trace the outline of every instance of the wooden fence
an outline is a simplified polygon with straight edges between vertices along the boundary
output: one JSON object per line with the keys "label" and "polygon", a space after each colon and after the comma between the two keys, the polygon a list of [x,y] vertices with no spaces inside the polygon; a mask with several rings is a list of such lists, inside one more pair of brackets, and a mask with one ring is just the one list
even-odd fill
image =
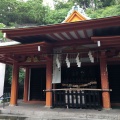
{"label": "wooden fence", "polygon": [[86,89],[88,88],[84,89],[85,88],[81,89],[60,89],[44,90],[47,92],[52,92],[52,106],[53,108],[57,107],[70,108],[74,108],[89,109],[101,109],[102,107],[102,99],[101,97],[102,91],[110,91],[112,90],[104,89],[106,90],[98,89]]}

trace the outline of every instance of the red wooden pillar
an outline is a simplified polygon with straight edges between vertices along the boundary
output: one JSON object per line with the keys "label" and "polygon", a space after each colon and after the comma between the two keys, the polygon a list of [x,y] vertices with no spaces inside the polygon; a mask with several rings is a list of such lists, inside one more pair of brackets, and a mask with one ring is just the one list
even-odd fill
{"label": "red wooden pillar", "polygon": [[23,101],[26,102],[28,101],[28,95],[29,83],[29,69],[30,68],[26,67],[25,75],[24,86],[24,96]]}
{"label": "red wooden pillar", "polygon": [[[47,91],[48,89],[52,89],[52,74],[53,62],[51,57],[47,57],[46,70],[46,87]],[[46,92],[46,107],[51,107],[52,105],[52,93],[50,92]]]}
{"label": "red wooden pillar", "polygon": [[[109,89],[108,75],[107,68],[107,64],[105,52],[101,52],[100,60],[100,64],[101,78],[101,85],[102,89]],[[102,94],[103,108],[106,109],[110,109],[111,108],[110,99],[110,93],[108,92],[104,92],[103,90]]]}
{"label": "red wooden pillar", "polygon": [[17,62],[14,62],[13,66],[12,79],[11,89],[11,93],[10,106],[13,106],[17,105],[18,91],[18,83],[19,71],[19,67]]}

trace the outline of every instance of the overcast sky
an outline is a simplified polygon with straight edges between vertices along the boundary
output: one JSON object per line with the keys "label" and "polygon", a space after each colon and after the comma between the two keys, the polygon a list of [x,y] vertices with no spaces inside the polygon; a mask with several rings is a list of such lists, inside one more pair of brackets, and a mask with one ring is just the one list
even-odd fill
{"label": "overcast sky", "polygon": [[[53,0],[43,0],[44,3],[53,3]],[[23,0],[26,1],[28,0]]]}
{"label": "overcast sky", "polygon": [[54,0],[43,0],[43,4],[47,4],[51,7],[54,8],[53,1]]}
{"label": "overcast sky", "polygon": [[[54,8],[53,1],[54,0],[43,0],[43,4],[46,5],[46,4],[53,8]],[[26,1],[28,0],[23,0]]]}

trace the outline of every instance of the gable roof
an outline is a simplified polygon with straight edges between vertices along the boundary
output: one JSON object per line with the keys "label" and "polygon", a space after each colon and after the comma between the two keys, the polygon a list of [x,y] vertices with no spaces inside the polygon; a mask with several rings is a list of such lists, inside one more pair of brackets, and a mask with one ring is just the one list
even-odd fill
{"label": "gable roof", "polygon": [[64,22],[72,22],[84,20],[87,20],[87,18],[85,18],[82,14],[78,13],[76,10],[74,11],[73,12]]}
{"label": "gable roof", "polygon": [[[14,60],[19,60],[19,65],[30,65],[31,63],[23,63],[22,60],[25,60],[27,56],[32,55],[36,55],[49,54],[51,50],[51,49],[55,48],[62,47],[76,46],[76,48],[74,52],[84,52],[88,53],[89,50],[94,51],[99,50],[97,51],[104,50],[110,50],[120,51],[120,16],[114,16],[116,17],[111,17],[98,19],[81,21],[69,23],[64,23],[53,25],[42,26],[26,28],[12,29],[3,29],[2,32],[7,34],[6,38],[7,37],[8,38],[22,43],[24,44],[18,45],[4,47],[0,47],[0,62],[11,64],[12,64]],[[97,41],[100,41],[101,46],[99,48],[97,45]],[[32,63],[33,66],[34,65],[40,65],[40,61],[39,63]],[[38,46],[40,46],[41,51],[38,51]],[[65,52],[69,53],[72,51],[68,50],[70,51],[65,50]],[[27,43],[28,44],[25,44],[23,43]],[[86,54],[88,58],[88,56],[86,53],[85,56]]]}
{"label": "gable roof", "polygon": [[83,8],[80,8],[80,6],[76,4],[72,7],[72,9],[68,12],[67,16],[63,22],[63,23],[66,22],[73,22],[78,21],[87,20],[91,18],[87,17],[86,13],[85,13]]}
{"label": "gable roof", "polygon": [[80,40],[86,38],[86,39],[89,38],[89,39],[94,36],[104,36],[119,35],[120,23],[120,16],[114,16],[116,17],[111,17],[98,19],[88,20],[75,22],[69,23],[63,23],[51,25],[44,26],[32,27],[28,28],[10,29],[3,29],[2,32],[5,33],[6,33],[6,37],[13,40],[23,43],[31,43],[36,42],[47,41],[47,42],[67,40],[77,39]]}

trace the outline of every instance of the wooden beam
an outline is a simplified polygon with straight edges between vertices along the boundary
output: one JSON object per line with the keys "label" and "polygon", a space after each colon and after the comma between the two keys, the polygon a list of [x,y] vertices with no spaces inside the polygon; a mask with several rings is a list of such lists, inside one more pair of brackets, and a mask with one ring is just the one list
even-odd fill
{"label": "wooden beam", "polygon": [[46,52],[46,48],[44,47],[45,48],[41,47],[41,51],[38,51],[38,47],[36,45],[36,47],[22,48],[23,47],[16,48],[16,47],[11,49],[11,48],[6,49],[4,48],[5,49],[0,49],[0,54],[12,54],[10,55],[17,53],[23,53],[32,52],[36,52],[37,54],[37,52],[41,53],[42,52]]}
{"label": "wooden beam", "polygon": [[20,62],[19,65],[20,66],[32,65],[30,66],[34,65],[41,65],[46,64],[46,61],[41,61],[39,62]]}
{"label": "wooden beam", "polygon": [[78,31],[74,31],[76,35],[78,38],[78,39],[82,39],[78,33]]}
{"label": "wooden beam", "polygon": [[61,32],[65,31],[67,32],[72,30],[72,31],[76,30],[91,29],[102,28],[116,26],[120,26],[120,16],[116,16],[118,17],[112,17],[104,18],[89,20],[77,22],[67,23],[53,25],[43,26],[36,27],[26,28],[15,29],[9,30],[2,30],[3,34],[4,32],[8,34],[7,35],[8,38],[22,36],[28,36],[32,35],[30,36],[34,35],[47,34]]}
{"label": "wooden beam", "polygon": [[3,60],[0,59],[0,62],[5,64],[9,64],[12,65],[12,62],[10,62]]}
{"label": "wooden beam", "polygon": [[104,41],[102,42],[109,41],[120,41],[120,36],[103,36],[101,37],[91,37],[91,41],[92,40],[96,42],[99,41]]}
{"label": "wooden beam", "polygon": [[83,30],[83,32],[85,36],[85,38],[89,38],[88,37],[86,30]]}
{"label": "wooden beam", "polygon": [[19,71],[19,67],[17,62],[14,62],[13,67],[12,78],[11,91],[10,105],[11,106],[16,106],[17,105],[18,93],[18,83]]}
{"label": "wooden beam", "polygon": [[71,38],[69,39],[74,39],[74,37],[70,34],[69,30],[68,32],[65,33]]}
{"label": "wooden beam", "polygon": [[91,44],[95,43],[93,42],[89,39],[85,39],[81,40],[70,40],[62,41],[54,43],[53,44],[52,46],[54,47],[67,46],[80,45],[84,45]]}
{"label": "wooden beam", "polygon": [[49,34],[54,40],[58,41],[62,40],[59,38],[53,34]]}
{"label": "wooden beam", "polygon": [[[107,61],[106,56],[106,52],[104,51],[102,51],[100,57],[100,66],[101,80],[101,88],[104,89],[109,89],[108,73],[108,71],[106,69],[107,63],[106,59]],[[102,92],[102,96],[103,108],[106,109],[110,109],[111,108],[110,97],[110,93],[105,91],[106,92]]]}
{"label": "wooden beam", "polygon": [[120,45],[102,45],[99,47],[91,49],[93,50],[97,50],[95,49],[100,50],[115,49],[120,49]]}
{"label": "wooden beam", "polygon": [[112,58],[107,58],[107,61],[110,62],[116,61],[120,62],[120,57],[114,57]]}
{"label": "wooden beam", "polygon": [[[52,77],[53,65],[53,61],[52,57],[47,56],[46,62],[47,60],[46,65],[46,89],[52,89]],[[46,105],[47,107],[51,107],[52,105],[52,92],[46,92]]]}
{"label": "wooden beam", "polygon": [[12,46],[8,46],[0,47],[0,51],[5,50],[3,51],[7,51],[7,49],[15,50],[20,49],[20,50],[25,49],[32,48],[36,48],[38,46],[42,46],[40,47],[44,48],[44,46],[49,46],[51,44],[44,42],[38,42],[40,43],[27,44],[16,45]]}
{"label": "wooden beam", "polygon": [[116,41],[118,42],[114,41],[112,42],[103,42],[102,41],[101,46],[103,45],[107,45],[105,46],[109,45],[111,46],[114,45],[118,45],[116,46],[120,45],[120,41]]}
{"label": "wooden beam", "polygon": [[59,33],[59,36],[65,40],[68,39],[61,33]]}
{"label": "wooden beam", "polygon": [[29,89],[29,75],[30,71],[29,67],[26,67],[25,73],[24,84],[24,94],[23,101],[26,102],[28,101],[28,97]]}

